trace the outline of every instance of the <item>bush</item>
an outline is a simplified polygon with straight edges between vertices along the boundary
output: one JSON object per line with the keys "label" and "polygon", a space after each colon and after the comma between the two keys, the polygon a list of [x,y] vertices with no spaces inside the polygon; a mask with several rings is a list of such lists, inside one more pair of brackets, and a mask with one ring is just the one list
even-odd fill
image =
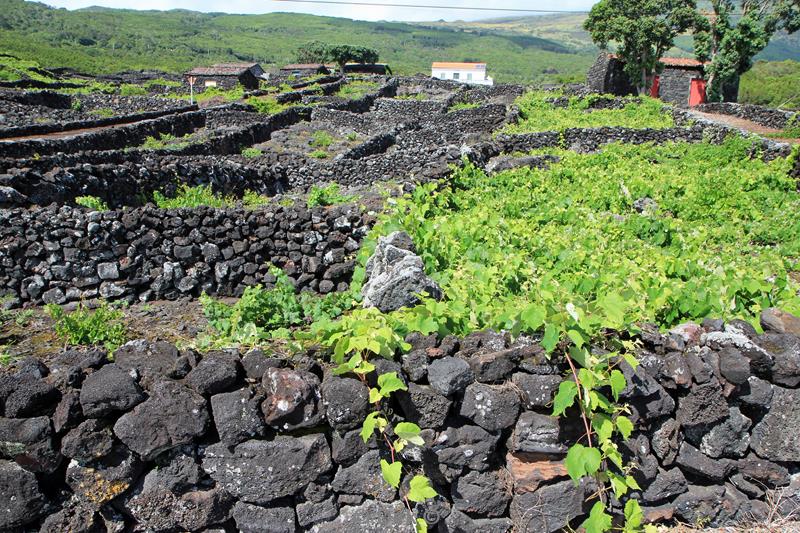
{"label": "bush", "polygon": [[80,206],[97,211],[108,211],[109,207],[103,200],[97,197],[93,196],[81,196],[75,198],[75,203]]}
{"label": "bush", "polygon": [[95,311],[88,310],[82,303],[75,312],[67,313],[59,305],[51,304],[46,305],[46,311],[55,322],[55,333],[70,345],[102,345],[110,352],[126,342],[126,329],[122,321],[123,315],[120,310],[112,308],[104,301]]}
{"label": "bush", "polygon": [[259,149],[251,147],[250,148],[246,148],[242,150],[241,155],[247,158],[254,158],[263,155],[263,151]]}
{"label": "bush", "polygon": [[308,194],[307,205],[309,208],[317,206],[328,206],[346,202],[352,199],[352,196],[342,195],[338,183],[332,183],[324,187],[312,186]]}
{"label": "bush", "polygon": [[213,191],[211,185],[201,185],[193,187],[184,184],[179,188],[175,197],[168,198],[158,191],[153,192],[154,201],[158,207],[163,209],[186,208],[193,208],[201,206],[206,206],[218,208],[223,208],[235,206],[235,200],[230,197],[224,197],[216,195]]}

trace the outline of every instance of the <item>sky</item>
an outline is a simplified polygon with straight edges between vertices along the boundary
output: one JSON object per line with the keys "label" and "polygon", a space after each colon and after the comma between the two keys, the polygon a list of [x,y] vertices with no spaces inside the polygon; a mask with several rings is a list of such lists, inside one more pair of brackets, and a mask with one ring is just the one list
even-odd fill
{"label": "sky", "polygon": [[[505,16],[526,15],[533,14],[522,12],[476,11],[452,9],[442,9],[391,7],[308,4],[271,0],[41,0],[46,4],[56,7],[71,9],[93,6],[147,10],[187,9],[206,12],[247,13],[292,12],[341,17],[363,20],[417,21],[450,20],[473,20]],[[401,4],[445,5],[455,8],[468,6],[485,8],[526,9],[588,10],[596,0],[496,0],[489,2],[482,0],[362,0],[366,2],[379,2]]]}

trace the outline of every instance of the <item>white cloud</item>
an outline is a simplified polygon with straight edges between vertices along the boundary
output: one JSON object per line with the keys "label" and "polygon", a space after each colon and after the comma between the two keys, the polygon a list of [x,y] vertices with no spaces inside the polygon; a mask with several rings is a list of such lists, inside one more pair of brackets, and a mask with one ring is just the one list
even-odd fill
{"label": "white cloud", "polygon": [[[470,20],[527,14],[523,12],[482,11],[418,8],[308,4],[268,0],[43,0],[49,5],[71,9],[95,6],[149,10],[185,9],[208,12],[247,13],[293,12],[342,17],[363,20],[429,21],[442,19],[449,20]],[[445,5],[455,8],[467,6],[474,7],[491,7],[511,9],[531,9],[588,10],[596,0],[543,0],[535,3],[530,0],[508,0],[488,4],[480,0],[362,0],[380,2],[411,4]]]}

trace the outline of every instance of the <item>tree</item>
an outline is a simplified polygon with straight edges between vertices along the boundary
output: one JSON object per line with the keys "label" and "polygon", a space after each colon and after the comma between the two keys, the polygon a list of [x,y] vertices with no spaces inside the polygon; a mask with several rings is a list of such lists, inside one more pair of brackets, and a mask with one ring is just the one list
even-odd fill
{"label": "tree", "polygon": [[710,101],[720,101],[724,99],[726,86],[735,86],[738,78],[752,67],[754,56],[764,49],[775,32],[781,29],[791,32],[800,30],[800,0],[746,0],[736,3],[731,0],[711,0],[712,12],[708,14],[710,18],[698,26],[695,35],[695,54],[698,60],[709,63],[705,68],[708,83],[707,94]]}
{"label": "tree", "polygon": [[697,13],[694,0],[602,0],[593,6],[584,26],[600,49],[607,49],[610,43],[616,43],[616,54],[624,63],[625,72],[640,94],[644,94],[648,91],[658,61],[666,51],[672,47],[675,37],[698,24],[702,18]]}
{"label": "tree", "polygon": [[302,62],[318,62],[323,63],[329,61],[335,62],[339,67],[339,72],[343,73],[345,64],[349,62],[368,63],[375,63],[379,58],[379,54],[377,50],[371,48],[346,44],[329,44],[318,41],[312,41],[302,46],[298,49],[298,60]]}

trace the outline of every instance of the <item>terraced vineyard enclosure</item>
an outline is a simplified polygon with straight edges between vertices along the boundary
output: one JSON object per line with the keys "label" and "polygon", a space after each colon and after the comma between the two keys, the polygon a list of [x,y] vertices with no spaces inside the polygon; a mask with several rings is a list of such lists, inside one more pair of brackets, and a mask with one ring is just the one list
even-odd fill
{"label": "terraced vineyard enclosure", "polygon": [[[320,78],[282,82],[258,91],[209,91],[193,106],[174,85],[149,84],[148,95],[99,94],[76,87],[0,90],[0,284],[4,348],[0,376],[0,528],[15,531],[325,531],[552,532],[567,529],[639,531],[656,524],[783,527],[800,515],[800,158],[794,146],[747,134],[653,100],[590,94],[582,86],[535,92],[520,86],[470,87],[421,77]],[[719,111],[788,128],[794,118],[761,108],[735,107]]]}

